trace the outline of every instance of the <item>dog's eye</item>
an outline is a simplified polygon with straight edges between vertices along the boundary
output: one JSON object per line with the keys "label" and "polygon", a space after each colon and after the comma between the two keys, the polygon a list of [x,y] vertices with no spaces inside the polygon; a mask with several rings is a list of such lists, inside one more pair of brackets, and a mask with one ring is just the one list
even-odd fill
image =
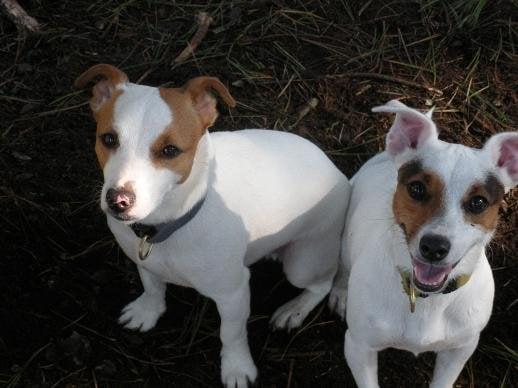
{"label": "dog's eye", "polygon": [[426,197],[427,193],[426,192],[426,187],[422,182],[418,181],[414,181],[409,183],[407,187],[408,193],[412,199],[416,200],[417,201],[423,201]]}
{"label": "dog's eye", "polygon": [[181,150],[175,146],[173,145],[167,145],[162,149],[161,153],[164,158],[173,158],[177,156],[181,153]]}
{"label": "dog's eye", "polygon": [[481,196],[474,196],[467,202],[466,206],[466,210],[470,212],[471,213],[477,214],[481,213],[487,208],[489,204],[487,199],[485,197]]}
{"label": "dog's eye", "polygon": [[108,132],[110,133],[105,133],[101,135],[100,136],[101,141],[105,147],[110,148],[116,148],[118,145],[118,138],[116,134],[112,133]]}

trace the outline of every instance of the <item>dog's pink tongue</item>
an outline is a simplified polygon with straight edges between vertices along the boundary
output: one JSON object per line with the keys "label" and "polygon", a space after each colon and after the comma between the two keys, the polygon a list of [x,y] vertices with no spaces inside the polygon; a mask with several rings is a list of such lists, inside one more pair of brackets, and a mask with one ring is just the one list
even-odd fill
{"label": "dog's pink tongue", "polygon": [[415,260],[413,261],[414,273],[416,278],[420,283],[428,285],[434,285],[438,284],[443,281],[445,277],[449,274],[452,269],[452,265],[442,266],[436,266]]}

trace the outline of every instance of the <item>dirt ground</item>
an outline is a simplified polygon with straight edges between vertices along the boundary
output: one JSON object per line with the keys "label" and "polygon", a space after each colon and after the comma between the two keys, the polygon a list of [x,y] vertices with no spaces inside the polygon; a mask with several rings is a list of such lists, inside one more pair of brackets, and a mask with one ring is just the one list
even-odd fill
{"label": "dirt ground", "polygon": [[[145,334],[126,331],[116,323],[120,309],[142,291],[135,267],[116,247],[97,202],[103,178],[94,158],[94,124],[87,105],[89,92],[72,89],[73,80],[89,66],[104,61],[124,69],[133,81],[153,85],[181,85],[191,77],[205,73],[222,79],[239,103],[235,109],[220,108],[221,116],[213,130],[265,127],[298,133],[319,145],[349,177],[370,157],[381,150],[392,117],[372,114],[369,109],[396,97],[420,110],[436,106],[435,117],[443,139],[480,147],[491,134],[517,129],[518,75],[517,1],[491,1],[478,13],[452,1],[316,1],[211,1],[207,2],[147,1],[50,1],[37,0],[20,2],[42,25],[42,33],[28,36],[19,32],[9,19],[0,14],[0,381],[2,387],[219,387],[219,320],[214,304],[194,291],[173,286],[168,289],[168,310],[155,329]],[[252,314],[248,325],[251,350],[260,372],[259,387],[354,387],[354,382],[342,356],[345,325],[322,304],[310,316],[301,329],[291,333],[269,331],[268,320],[274,309],[297,293],[282,276],[278,263],[262,262],[252,267]],[[496,282],[494,312],[477,349],[458,379],[458,387],[510,387],[518,381],[518,243],[517,236],[518,192],[507,195],[496,236],[488,251]],[[415,356],[391,349],[380,354],[380,384],[386,387],[422,387],[430,381],[434,357],[430,354]],[[196,31],[196,14],[207,11],[214,19],[208,33],[190,58],[180,64],[173,61]]]}

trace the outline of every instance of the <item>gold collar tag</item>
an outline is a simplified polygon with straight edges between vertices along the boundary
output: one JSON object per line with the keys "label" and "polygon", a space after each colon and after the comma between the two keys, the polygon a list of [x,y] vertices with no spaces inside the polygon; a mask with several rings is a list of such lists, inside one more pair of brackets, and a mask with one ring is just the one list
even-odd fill
{"label": "gold collar tag", "polygon": [[147,242],[148,238],[148,236],[146,235],[140,239],[138,254],[139,256],[140,260],[144,261],[148,257],[151,252],[153,247],[152,243]]}
{"label": "gold collar tag", "polygon": [[417,298],[417,294],[416,289],[412,282],[410,282],[409,290],[408,297],[409,295],[410,309],[411,313],[414,313],[415,311],[416,302]]}
{"label": "gold collar tag", "polygon": [[398,270],[401,277],[401,281],[404,293],[408,295],[410,305],[410,309],[411,313],[414,313],[417,299],[417,291],[411,279],[410,273],[402,268],[398,267]]}
{"label": "gold collar tag", "polygon": [[[412,278],[409,272],[397,266],[397,268],[401,277],[401,281],[404,293],[408,295],[410,305],[410,309],[411,313],[415,313],[416,302],[418,297],[425,298],[429,296],[418,291],[418,290],[413,283]],[[465,285],[470,279],[470,275],[461,274],[457,277],[451,280],[449,285],[440,293],[445,294],[452,292]]]}

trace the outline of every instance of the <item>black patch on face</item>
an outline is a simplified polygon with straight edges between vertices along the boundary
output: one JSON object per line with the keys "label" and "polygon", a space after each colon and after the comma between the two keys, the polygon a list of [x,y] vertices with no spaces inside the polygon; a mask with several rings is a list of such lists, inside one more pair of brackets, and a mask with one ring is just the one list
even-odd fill
{"label": "black patch on face", "polygon": [[493,205],[500,202],[503,199],[505,192],[504,188],[500,181],[492,174],[489,174],[486,179],[484,183],[484,187],[487,192],[489,196],[488,201],[490,205]]}
{"label": "black patch on face", "polygon": [[401,166],[398,172],[398,182],[404,185],[409,183],[410,178],[422,172],[423,168],[421,162],[418,160],[415,160],[408,162]]}

